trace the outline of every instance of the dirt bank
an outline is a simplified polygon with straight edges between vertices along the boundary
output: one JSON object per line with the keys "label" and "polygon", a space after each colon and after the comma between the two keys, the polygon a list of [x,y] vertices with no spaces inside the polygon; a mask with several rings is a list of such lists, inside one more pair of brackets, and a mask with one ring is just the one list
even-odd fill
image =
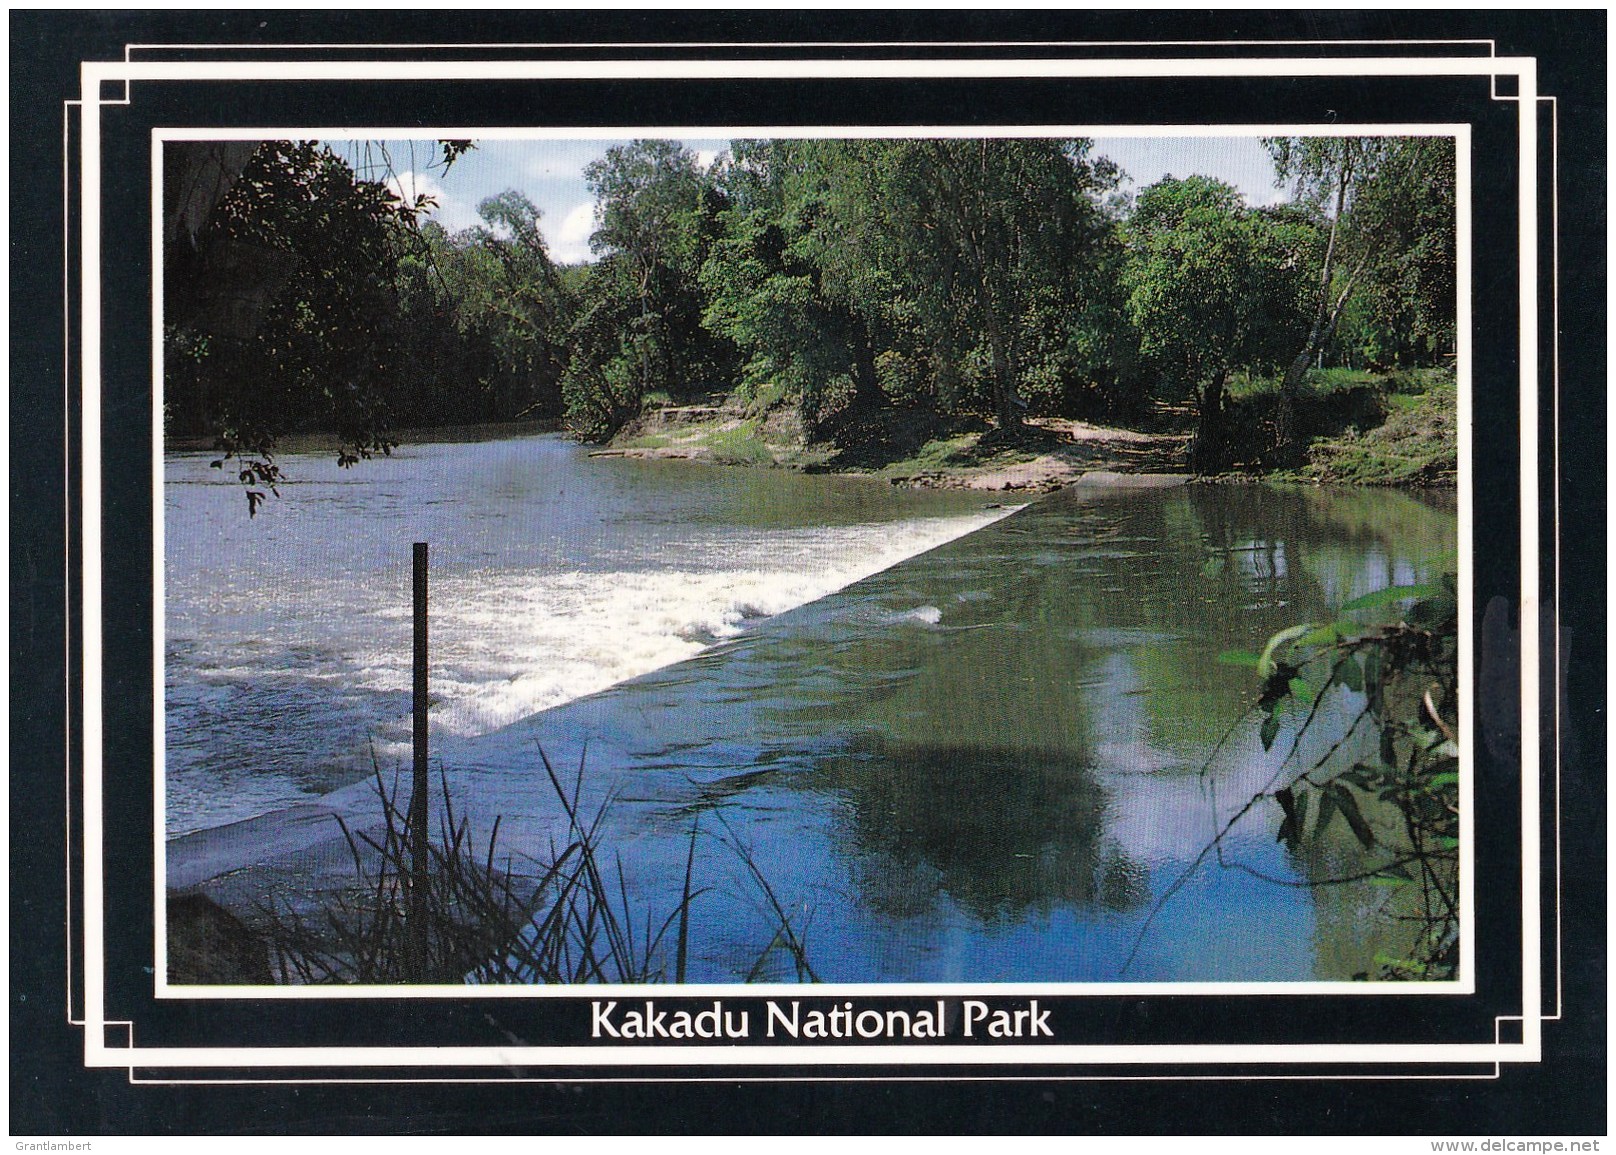
{"label": "dirt bank", "polygon": [[894,484],[920,487],[1039,493],[1062,488],[1089,474],[1183,474],[1184,438],[1179,435],[1149,433],[1061,418],[1029,419],[1024,436],[1014,444],[999,443],[986,427],[885,427],[851,449],[802,443],[767,418],[709,406],[665,410],[630,429],[595,455],[647,459],[675,459],[778,467],[870,477]]}

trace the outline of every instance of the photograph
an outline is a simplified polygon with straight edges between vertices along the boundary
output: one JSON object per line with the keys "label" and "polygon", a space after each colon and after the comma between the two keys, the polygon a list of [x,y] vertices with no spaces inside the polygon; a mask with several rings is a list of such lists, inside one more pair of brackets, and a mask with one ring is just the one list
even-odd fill
{"label": "photograph", "polygon": [[12,277],[12,1127],[18,1135],[946,1132],[1574,1136],[1604,1133],[1604,562],[1604,16],[1466,13],[521,13],[184,13],[14,14]]}
{"label": "photograph", "polygon": [[[489,140],[163,141],[163,804],[170,984],[572,983],[1455,982],[1461,945],[1456,162],[1452,136],[542,140],[500,134]],[[414,543],[427,546],[425,701],[414,668]]]}

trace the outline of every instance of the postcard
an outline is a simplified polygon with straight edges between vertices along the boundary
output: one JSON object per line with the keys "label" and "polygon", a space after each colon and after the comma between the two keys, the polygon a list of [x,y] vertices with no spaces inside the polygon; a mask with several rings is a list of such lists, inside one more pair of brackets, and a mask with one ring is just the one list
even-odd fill
{"label": "postcard", "polygon": [[[877,1087],[1085,1086],[1113,1105],[1172,1086],[1455,1087],[1511,1105],[1563,1065],[1603,1006],[1572,1006],[1592,943],[1568,847],[1593,837],[1569,815],[1591,801],[1573,632],[1602,637],[1602,612],[1567,583],[1600,563],[1571,537],[1592,500],[1567,488],[1604,407],[1562,372],[1592,355],[1565,324],[1597,303],[1566,293],[1581,175],[1560,166],[1589,140],[1586,76],[1489,36],[1083,36],[889,36],[880,21],[827,38],[747,34],[463,37],[157,36],[131,16],[110,53],[55,43],[66,23],[26,22],[78,69],[54,110],[62,135],[57,231],[55,317],[24,339],[58,377],[12,388],[54,397],[18,429],[55,453],[59,761],[25,771],[60,820],[12,891],[64,925],[52,1025],[78,1085],[116,1074],[154,1127],[180,1095],[416,1085],[447,1128],[516,1088],[744,1087],[826,1088],[851,1100]],[[1401,1110],[1318,1126],[1461,1134],[1463,1119]],[[1603,1100],[1550,1122],[1500,1105],[1492,1130],[1599,1130]],[[24,1112],[45,1133],[78,1110],[37,1091]]]}

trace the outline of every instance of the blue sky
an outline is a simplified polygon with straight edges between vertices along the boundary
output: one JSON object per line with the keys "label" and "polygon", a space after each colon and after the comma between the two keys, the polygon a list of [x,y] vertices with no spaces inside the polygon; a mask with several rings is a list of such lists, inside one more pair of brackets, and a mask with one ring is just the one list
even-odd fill
{"label": "blue sky", "polygon": [[[429,167],[436,153],[432,141],[385,141],[386,152],[405,192],[427,192],[439,201],[434,217],[453,232],[479,223],[475,206],[485,198],[513,188],[527,196],[541,212],[540,224],[553,258],[565,264],[589,259],[588,238],[594,227],[592,199],[583,177],[583,168],[625,138],[601,139],[491,139],[477,141],[477,148],[461,157],[447,173]],[[1258,139],[1251,137],[1095,137],[1094,154],[1111,157],[1129,177],[1123,187],[1132,192],[1166,176],[1210,175],[1236,186],[1252,204],[1270,204],[1285,199],[1284,191],[1275,187],[1273,169]],[[337,142],[333,146],[362,167],[379,162],[380,147],[362,142]],[[728,145],[727,139],[684,139],[704,164],[712,162]]]}

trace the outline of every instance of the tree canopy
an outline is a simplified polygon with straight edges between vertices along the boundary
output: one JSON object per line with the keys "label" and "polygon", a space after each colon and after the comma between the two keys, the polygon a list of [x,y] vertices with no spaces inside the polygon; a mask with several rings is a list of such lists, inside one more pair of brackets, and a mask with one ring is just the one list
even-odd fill
{"label": "tree canopy", "polygon": [[[344,464],[387,451],[399,426],[563,416],[580,437],[606,440],[654,405],[733,394],[754,407],[790,406],[804,437],[837,441],[889,410],[983,420],[1013,442],[1029,415],[1110,416],[1188,402],[1196,418],[1195,467],[1218,470],[1232,461],[1224,416],[1230,379],[1273,375],[1288,406],[1318,364],[1441,365],[1455,344],[1455,165],[1451,139],[1415,137],[1281,138],[1266,143],[1290,201],[1254,209],[1235,188],[1204,176],[1169,177],[1124,199],[1118,169],[1083,139],[948,138],[736,141],[710,166],[673,140],[640,140],[612,147],[582,173],[596,204],[591,261],[562,267],[551,257],[533,200],[514,187],[481,202],[479,225],[451,234],[428,216],[429,198],[405,203],[388,181],[365,178],[329,148],[314,142],[166,146],[165,415],[172,433],[212,438],[258,498],[279,478],[272,451],[282,435],[311,429],[337,433]],[[442,141],[440,164],[451,164],[470,142]]]}
{"label": "tree canopy", "polygon": [[1452,348],[1455,311],[1455,158],[1451,137],[1284,137],[1265,141],[1280,181],[1289,183],[1297,203],[1311,209],[1328,235],[1312,295],[1312,324],[1282,378],[1281,445],[1294,455],[1296,438],[1293,424],[1295,400],[1305,373],[1331,342],[1350,305],[1360,304],[1359,328],[1381,329],[1372,348],[1404,361],[1419,343],[1426,360]]}
{"label": "tree canopy", "polygon": [[1130,225],[1130,260],[1127,267],[1128,313],[1138,332],[1141,353],[1165,382],[1177,382],[1194,400],[1199,422],[1191,453],[1194,467],[1208,471],[1225,467],[1222,427],[1224,388],[1231,373],[1240,368],[1271,366],[1286,355],[1306,328],[1301,282],[1310,254],[1308,230],[1300,223],[1249,209],[1232,186],[1200,176],[1183,179],[1167,178],[1140,193]]}

